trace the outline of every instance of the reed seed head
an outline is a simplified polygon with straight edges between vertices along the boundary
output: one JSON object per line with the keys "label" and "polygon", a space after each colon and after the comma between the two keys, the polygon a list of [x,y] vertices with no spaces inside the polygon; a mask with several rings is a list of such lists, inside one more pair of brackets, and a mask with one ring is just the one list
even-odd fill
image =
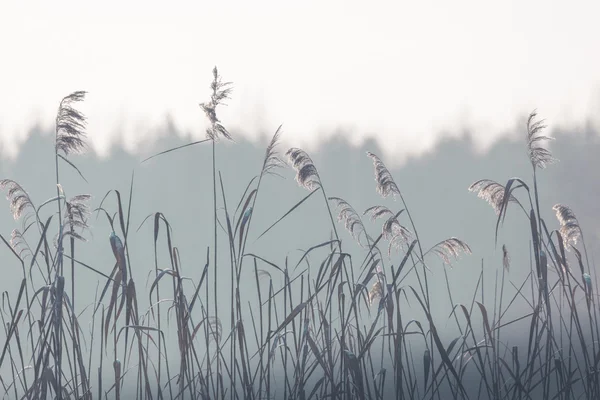
{"label": "reed seed head", "polygon": [[556,160],[548,149],[542,145],[544,143],[554,139],[552,138],[541,134],[543,130],[547,127],[544,122],[544,120],[537,120],[537,112],[534,110],[529,116],[527,123],[527,140],[528,154],[533,167],[543,169],[550,164],[554,163]]}
{"label": "reed seed head", "polygon": [[55,121],[56,129],[56,152],[62,152],[66,156],[72,153],[82,153],[86,147],[86,135],[85,131],[86,125],[86,118],[84,114],[77,110],[73,105],[84,100],[86,93],[85,91],[76,91],[65,97],[61,100]]}
{"label": "reed seed head", "polygon": [[295,179],[298,184],[306,189],[311,191],[321,187],[321,181],[317,170],[311,158],[304,150],[297,148],[291,148],[285,153],[288,159],[296,173]]}

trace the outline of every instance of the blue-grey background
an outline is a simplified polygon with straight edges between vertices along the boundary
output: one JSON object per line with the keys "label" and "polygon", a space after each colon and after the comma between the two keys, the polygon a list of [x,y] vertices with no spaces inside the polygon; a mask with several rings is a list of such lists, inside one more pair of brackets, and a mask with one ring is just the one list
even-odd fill
{"label": "blue-grey background", "polygon": [[[507,245],[512,261],[507,278],[519,286],[530,270],[528,222],[516,207],[510,208],[495,248],[494,240],[495,214],[490,206],[466,188],[477,179],[488,178],[503,184],[516,175],[531,183],[532,173],[526,150],[524,128],[501,140],[484,154],[474,151],[469,132],[459,138],[440,141],[431,152],[410,159],[401,167],[391,171],[410,208],[425,249],[453,235],[469,243],[473,253],[446,267],[454,303],[471,304],[479,272],[484,271],[485,304],[493,309],[495,277],[502,272],[502,243]],[[211,149],[208,143],[190,147],[139,164],[142,159],[159,151],[187,143],[172,130],[157,142],[142,143],[134,156],[115,146],[108,158],[100,159],[92,154],[70,157],[87,179],[87,184],[70,168],[62,165],[62,185],[68,197],[83,193],[92,194],[91,208],[96,208],[109,189],[121,191],[126,207],[132,173],[135,169],[129,244],[129,252],[141,307],[145,309],[154,266],[152,219],[140,226],[145,217],[157,211],[163,212],[173,228],[174,245],[179,247],[184,275],[198,283],[208,248],[213,246]],[[280,171],[284,179],[269,176],[264,179],[255,210],[247,250],[282,266],[288,256],[289,266],[294,266],[305,249],[330,239],[331,225],[321,194],[312,197],[281,223],[256,242],[257,236],[309,192],[295,184],[292,168],[286,167]],[[582,132],[550,132],[558,139],[551,144],[552,153],[561,161],[538,173],[543,217],[551,230],[559,227],[551,207],[558,202],[569,205],[576,213],[586,237],[592,265],[599,249],[598,158],[600,143],[596,132],[590,130]],[[395,210],[400,210],[401,202],[382,198],[376,193],[372,164],[365,151],[381,154],[381,144],[369,139],[359,147],[351,145],[341,131],[311,154],[328,195],[344,198],[360,213],[372,205],[384,204]],[[14,179],[26,189],[36,205],[55,195],[53,133],[34,130],[21,148],[16,160],[0,160],[0,177]],[[219,142],[217,146],[217,168],[221,172],[229,210],[234,209],[251,178],[260,173],[266,145],[273,132],[265,132],[262,146],[247,142],[235,131],[236,143]],[[77,259],[109,274],[115,261],[108,240],[110,229],[106,217],[93,215],[90,231],[83,234],[89,241],[77,245]],[[442,262],[432,255],[429,259],[433,311],[442,337],[448,342],[458,334],[450,316],[450,309]],[[231,327],[229,320],[230,267],[225,235],[219,230],[219,305],[222,309],[223,331],[227,334]],[[15,297],[22,277],[20,267],[8,249],[0,247],[0,262],[3,271],[0,289]],[[104,284],[92,271],[77,269],[76,293],[78,308],[92,303],[96,290]],[[247,261],[242,282],[242,302],[256,302],[256,288],[252,264]],[[357,269],[366,252],[358,247],[339,223],[337,229]],[[8,239],[13,228],[21,229],[21,223],[13,221],[6,200],[0,209],[0,233]],[[507,328],[502,339],[510,345],[527,345],[522,329],[528,321]],[[415,300],[401,305],[405,321],[414,318],[426,321]],[[159,268],[169,268],[163,226],[159,246]],[[173,321],[166,331],[172,357],[176,357],[176,333]],[[527,307],[517,300],[505,320],[527,314]],[[111,194],[102,205],[111,213],[117,211],[115,197]],[[325,252],[310,257],[312,271],[316,272]],[[377,236],[382,225],[364,220],[372,236]],[[276,290],[284,280],[275,270],[262,266],[271,272]],[[398,265],[403,254],[394,253],[386,265]],[[170,283],[163,283],[162,296],[168,298],[171,294]],[[515,289],[506,283],[507,300]],[[80,322],[84,325],[90,322],[89,311]],[[423,352],[416,341],[415,354]],[[35,246],[35,233],[29,245]],[[278,147],[281,154],[288,148]],[[405,284],[415,284],[410,278]]]}

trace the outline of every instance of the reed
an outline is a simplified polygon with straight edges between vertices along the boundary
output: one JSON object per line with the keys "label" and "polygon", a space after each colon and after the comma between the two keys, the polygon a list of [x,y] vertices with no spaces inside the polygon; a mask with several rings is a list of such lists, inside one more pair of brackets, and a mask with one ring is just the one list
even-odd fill
{"label": "reed", "polygon": [[[209,122],[206,139],[161,152],[143,161],[193,145],[211,145],[213,241],[199,253],[203,268],[184,267],[180,253],[197,249],[179,249],[166,212],[155,212],[140,223],[152,225],[154,265],[147,284],[140,283],[128,244],[134,184],[133,174],[127,197],[117,190],[109,191],[94,210],[88,193],[69,197],[59,168],[70,167],[85,179],[69,155],[86,149],[85,117],[75,106],[85,98],[85,92],[75,92],[61,100],[57,114],[55,147],[56,195],[37,206],[23,185],[7,178],[0,181],[14,219],[23,223],[8,239],[0,235],[6,249],[23,274],[20,287],[4,292],[0,314],[4,328],[0,358],[1,382],[6,398],[47,399],[135,398],[140,399],[390,399],[600,399],[598,368],[600,357],[594,267],[589,263],[582,226],[572,209],[558,203],[551,211],[539,208],[539,173],[554,160],[542,135],[545,125],[532,113],[525,127],[527,153],[532,165],[533,181],[513,177],[503,184],[482,178],[468,188],[491,205],[497,216],[495,241],[509,211],[526,217],[532,257],[528,278],[517,285],[507,277],[515,262],[504,244],[501,259],[483,262],[471,303],[456,304],[446,269],[472,253],[468,244],[455,236],[424,243],[403,192],[382,159],[370,152],[380,203],[360,212],[345,199],[328,195],[317,165],[306,151],[294,147],[281,155],[278,150],[283,127],[277,128],[253,177],[247,184],[240,199],[228,197],[217,154],[218,138],[233,139],[217,116],[217,109],[232,94],[230,83],[223,83],[215,66],[209,101],[200,105]],[[305,217],[327,219],[332,239],[314,244],[298,256],[278,261],[249,251],[249,236],[258,241],[305,205],[319,191],[324,213]],[[263,197],[263,181],[284,172],[286,156],[299,186],[307,191],[281,215],[255,215],[256,205]],[[77,242],[86,240],[92,211],[111,228],[109,239],[99,243],[112,253],[115,262],[109,274],[78,257]],[[99,288],[92,305],[75,298],[77,270],[85,269],[97,275]],[[453,307],[449,318],[440,320],[432,311],[432,301],[445,301]],[[431,292],[432,272],[444,273],[446,293]],[[490,272],[496,276],[492,302],[486,302],[483,281]],[[526,333],[526,344],[508,342],[506,331],[517,327]],[[229,293],[219,292],[217,276],[228,268],[230,275]],[[243,276],[251,276],[256,289],[251,295],[241,289]],[[551,231],[543,215],[553,211],[557,218],[556,228]],[[267,230],[255,231],[256,218],[272,222]],[[459,335],[450,340],[442,331],[452,323]],[[408,318],[404,310],[414,304],[420,318]],[[346,240],[360,245],[353,253],[344,251]],[[166,329],[176,333],[174,347],[167,343]],[[372,233],[363,218],[382,224]],[[507,312],[520,315],[508,321]],[[166,267],[159,262],[160,257],[168,259]]]}

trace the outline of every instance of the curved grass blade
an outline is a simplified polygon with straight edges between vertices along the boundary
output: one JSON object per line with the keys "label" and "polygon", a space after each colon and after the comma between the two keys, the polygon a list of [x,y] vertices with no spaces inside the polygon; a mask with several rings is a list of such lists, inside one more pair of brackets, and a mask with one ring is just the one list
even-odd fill
{"label": "curved grass blade", "polygon": [[[495,231],[495,242],[497,245],[498,233],[499,227],[501,222],[504,222],[509,202],[512,197],[512,192],[518,188],[523,187],[527,190],[528,194],[531,192],[528,186],[524,181],[519,178],[510,178],[505,186],[504,193],[498,214]],[[520,183],[514,187],[512,187],[515,182]],[[531,204],[531,198],[530,201]]]}
{"label": "curved grass blade", "polygon": [[425,305],[414,288],[411,285],[410,288],[419,302],[422,308],[425,313],[427,318],[430,325],[430,331],[442,360],[453,376],[456,380],[457,384],[464,396],[468,399],[468,395],[456,370],[455,369],[451,359],[449,357],[438,334],[432,318]]}
{"label": "curved grass blade", "polygon": [[258,240],[263,236],[277,224],[281,221],[286,217],[310,197],[311,196],[320,189],[320,186],[313,190],[301,200],[297,203],[281,217],[276,221],[266,230],[255,240],[255,242]]}
{"label": "curved grass blade", "polygon": [[187,147],[202,143],[211,141],[211,139],[205,139],[198,141],[179,146],[158,153],[147,158],[140,162],[143,163],[151,159],[167,153],[171,152]]}
{"label": "curved grass blade", "polygon": [[89,183],[82,173],[81,172],[74,164],[61,154],[58,154],[56,155],[68,164],[77,171],[77,172],[83,180],[87,183]]}

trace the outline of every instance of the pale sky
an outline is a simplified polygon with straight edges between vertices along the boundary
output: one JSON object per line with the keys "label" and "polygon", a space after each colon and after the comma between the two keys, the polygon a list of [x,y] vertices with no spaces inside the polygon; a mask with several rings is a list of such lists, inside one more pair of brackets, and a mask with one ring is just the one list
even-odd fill
{"label": "pale sky", "polygon": [[13,155],[31,127],[37,123],[51,130],[59,99],[77,89],[90,92],[83,108],[89,119],[88,132],[95,150],[104,156],[110,142],[124,138],[130,149],[164,125],[168,114],[179,129],[204,136],[205,119],[197,104],[208,99],[212,67],[216,64],[225,80],[234,82],[233,97],[219,115],[225,126],[254,137],[262,130],[271,133],[283,123],[287,144],[309,147],[337,129],[345,129],[355,141],[370,135],[380,138],[389,152],[418,153],[430,148],[440,134],[472,131],[479,145],[488,146],[500,135],[514,129],[534,107],[551,127],[582,128],[588,122],[600,128],[600,3],[596,1],[373,1],[255,1],[200,2],[105,1],[94,3],[75,1],[3,1],[0,6],[0,135],[3,154]]}

